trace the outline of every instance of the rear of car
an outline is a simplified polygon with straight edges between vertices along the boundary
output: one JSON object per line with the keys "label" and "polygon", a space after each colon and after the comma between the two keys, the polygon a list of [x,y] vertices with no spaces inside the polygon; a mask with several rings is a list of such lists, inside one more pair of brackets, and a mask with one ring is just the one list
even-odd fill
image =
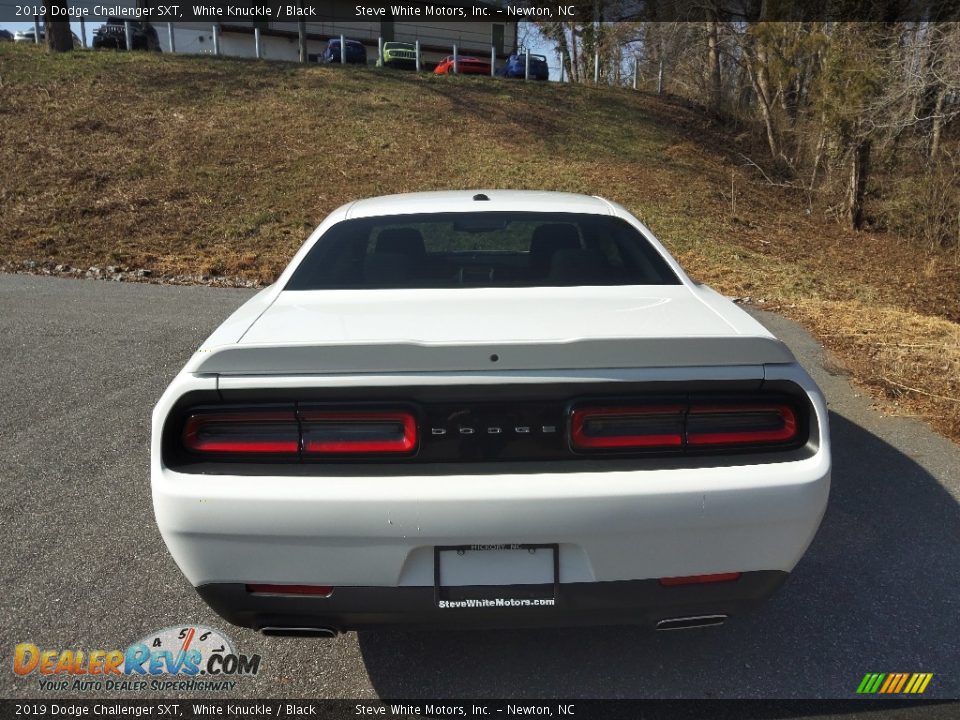
{"label": "rear of car", "polygon": [[[37,37],[35,28],[28,28],[30,29],[21,30],[14,33],[13,40],[16,43],[35,43]],[[45,37],[43,30],[41,30],[39,34],[40,41],[43,41]]]}
{"label": "rear of car", "polygon": [[[526,78],[527,58],[526,54],[516,54],[510,56],[505,64],[497,73],[502,76],[508,78]],[[549,78],[549,66],[545,56],[537,54],[529,54],[529,74],[530,78],[541,81],[547,81]]]}
{"label": "rear of car", "polygon": [[343,51],[340,40],[335,38],[330,40],[327,47],[321,57],[321,62],[328,63],[341,63],[344,55],[347,64],[361,64],[365,65],[367,62],[367,56],[366,47],[358,41],[346,39],[345,46],[345,53]]}
{"label": "rear of car", "polygon": [[812,540],[826,506],[830,470],[829,438],[824,397],[786,348],[753,319],[712,291],[691,281],[644,226],[614,203],[571,194],[492,192],[415,194],[359,202],[336,211],[317,229],[278,281],[245,304],[208,339],[163,395],[153,415],[152,484],[158,526],[178,565],[207,602],[230,622],[279,634],[324,634],[391,623],[425,626],[641,623],[667,629],[715,624],[760,602],[780,586]]}
{"label": "rear of car", "polygon": [[434,70],[435,74],[452,74],[454,73],[468,75],[490,75],[490,66],[489,62],[473,56],[458,56],[455,63],[453,56],[445,56]]}

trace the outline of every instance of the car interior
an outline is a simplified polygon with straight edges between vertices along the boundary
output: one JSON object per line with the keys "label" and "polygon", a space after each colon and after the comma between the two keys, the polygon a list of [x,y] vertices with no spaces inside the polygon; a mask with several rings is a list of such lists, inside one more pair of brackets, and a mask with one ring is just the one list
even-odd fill
{"label": "car interior", "polygon": [[330,237],[321,238],[293,276],[285,289],[365,288],[502,287],[678,284],[675,274],[641,234],[623,221],[603,216],[577,216],[579,223],[551,217],[532,221],[530,217],[499,217],[503,214],[483,213],[439,221],[435,215],[425,222],[420,217],[376,219],[380,222],[348,221],[331,228]]}

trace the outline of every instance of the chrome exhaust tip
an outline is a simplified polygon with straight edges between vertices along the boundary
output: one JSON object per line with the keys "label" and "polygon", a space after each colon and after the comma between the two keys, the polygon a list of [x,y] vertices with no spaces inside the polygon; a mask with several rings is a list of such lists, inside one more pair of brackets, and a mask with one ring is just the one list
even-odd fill
{"label": "chrome exhaust tip", "polygon": [[338,629],[323,627],[295,627],[273,626],[267,626],[259,629],[261,633],[268,636],[287,637],[308,637],[335,638],[339,633]]}
{"label": "chrome exhaust tip", "polygon": [[680,617],[661,620],[656,624],[656,630],[677,630],[710,627],[722,625],[729,616],[723,614]]}

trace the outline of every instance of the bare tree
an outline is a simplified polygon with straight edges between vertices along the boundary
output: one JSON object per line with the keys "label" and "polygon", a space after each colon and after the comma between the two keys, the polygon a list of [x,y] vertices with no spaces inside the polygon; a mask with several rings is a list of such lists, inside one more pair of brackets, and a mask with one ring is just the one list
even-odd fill
{"label": "bare tree", "polygon": [[709,106],[715,114],[720,114],[722,106],[722,83],[719,36],[719,24],[716,11],[711,7],[708,12],[710,19],[705,24],[705,29],[707,40],[707,81],[709,96]]}
{"label": "bare tree", "polygon": [[[66,0],[47,0],[45,7],[44,21],[46,42],[49,49],[54,52],[66,52],[74,50],[73,37],[68,20],[53,20],[54,17],[64,18],[68,17]],[[54,13],[54,7],[59,12]]]}

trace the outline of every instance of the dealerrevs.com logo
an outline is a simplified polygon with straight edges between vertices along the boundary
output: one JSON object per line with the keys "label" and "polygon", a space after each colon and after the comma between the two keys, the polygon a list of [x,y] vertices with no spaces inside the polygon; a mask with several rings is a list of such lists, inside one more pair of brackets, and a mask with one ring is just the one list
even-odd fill
{"label": "dealerrevs.com logo", "polygon": [[199,626],[169,627],[151,634],[123,649],[102,650],[60,649],[45,649],[33,643],[20,643],[15,647],[13,667],[14,673],[22,677],[36,678],[40,691],[107,691],[136,692],[149,690],[164,691],[230,691],[236,687],[238,677],[257,675],[261,659],[259,654],[247,655],[237,653],[229,639],[219,631]]}

